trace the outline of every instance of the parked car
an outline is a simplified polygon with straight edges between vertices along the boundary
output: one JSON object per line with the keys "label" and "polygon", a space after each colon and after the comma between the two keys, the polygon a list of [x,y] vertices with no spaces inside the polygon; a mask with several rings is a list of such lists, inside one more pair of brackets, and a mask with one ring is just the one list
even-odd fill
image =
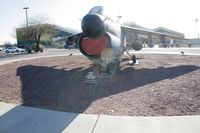
{"label": "parked car", "polygon": [[70,45],[66,43],[64,46],[65,49],[78,49],[79,47],[79,45],[78,44],[74,44]]}
{"label": "parked car", "polygon": [[4,48],[0,47],[0,51],[3,51],[3,49]]}
{"label": "parked car", "polygon": [[25,52],[25,49],[20,48],[16,47],[8,47],[3,50],[7,53],[17,53],[21,52],[21,53]]}

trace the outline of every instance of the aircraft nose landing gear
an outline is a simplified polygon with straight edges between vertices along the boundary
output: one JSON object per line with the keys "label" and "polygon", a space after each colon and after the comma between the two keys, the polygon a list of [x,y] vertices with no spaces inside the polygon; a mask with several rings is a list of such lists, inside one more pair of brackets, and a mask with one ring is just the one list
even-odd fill
{"label": "aircraft nose landing gear", "polygon": [[100,69],[99,70],[101,75],[110,76],[112,76],[116,71],[119,66],[120,62],[117,60],[113,61],[115,62],[111,62],[105,66],[100,66]]}

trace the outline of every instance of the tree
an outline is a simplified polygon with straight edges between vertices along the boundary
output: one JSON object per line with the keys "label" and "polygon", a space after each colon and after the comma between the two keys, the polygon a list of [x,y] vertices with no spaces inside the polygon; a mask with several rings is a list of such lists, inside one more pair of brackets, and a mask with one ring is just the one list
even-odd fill
{"label": "tree", "polygon": [[55,30],[55,26],[53,25],[48,24],[47,22],[48,18],[46,17],[42,17],[44,16],[40,17],[39,16],[35,18],[31,18],[30,21],[29,25],[30,25],[28,29],[28,36],[29,34],[30,38],[33,38],[36,44],[35,48],[36,52],[40,51],[40,45],[41,37],[44,36],[49,36],[49,38],[52,38],[53,34],[54,36]]}
{"label": "tree", "polygon": [[[40,42],[41,44],[41,38],[44,37],[52,39],[52,36],[56,33],[55,26],[47,23],[48,21],[48,17],[40,16],[36,16],[38,17],[33,17],[29,19],[29,26],[27,27],[22,28],[19,30],[17,30],[21,32],[20,33],[18,32],[17,38],[23,40],[25,40],[27,46],[25,47],[29,49],[28,51],[34,50],[36,52],[41,51]],[[32,44],[36,43],[35,44],[35,45]],[[24,39],[21,39],[22,38]]]}
{"label": "tree", "polygon": [[7,41],[5,41],[3,45],[5,45],[3,46],[7,48],[8,47],[14,46],[11,42]]}
{"label": "tree", "polygon": [[121,25],[133,27],[137,27],[136,23],[132,21],[129,21],[125,22]]}

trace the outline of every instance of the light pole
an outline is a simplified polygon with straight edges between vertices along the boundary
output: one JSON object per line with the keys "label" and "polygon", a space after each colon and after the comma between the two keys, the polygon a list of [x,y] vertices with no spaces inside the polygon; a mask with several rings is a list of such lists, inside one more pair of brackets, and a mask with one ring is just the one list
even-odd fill
{"label": "light pole", "polygon": [[[28,33],[29,35],[28,28],[28,15],[27,11],[29,8],[30,7],[26,7],[22,8],[26,11],[26,22],[27,28],[26,26],[27,30],[27,39],[26,37],[27,41],[26,39],[27,43],[25,46],[28,50],[29,53],[31,53],[31,51],[29,47],[30,45],[30,44],[29,40],[30,42],[29,37]],[[28,45],[27,46],[27,44],[28,44]]]}
{"label": "light pole", "polygon": [[30,7],[26,7],[22,8],[25,9],[26,13],[26,18],[27,30],[28,28],[28,15],[27,11],[29,8]]}
{"label": "light pole", "polygon": [[199,39],[199,34],[198,25],[198,21],[199,21],[197,17],[195,20],[196,24],[196,28],[198,36]]}

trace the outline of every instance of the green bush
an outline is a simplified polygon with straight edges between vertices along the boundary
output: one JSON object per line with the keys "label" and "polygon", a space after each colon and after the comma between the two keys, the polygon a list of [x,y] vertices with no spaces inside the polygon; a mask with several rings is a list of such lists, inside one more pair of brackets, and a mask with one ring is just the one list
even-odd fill
{"label": "green bush", "polygon": [[43,52],[44,47],[40,45],[39,45],[38,49],[36,44],[35,43],[33,46],[32,44],[32,49],[31,47],[32,51],[37,52]]}

